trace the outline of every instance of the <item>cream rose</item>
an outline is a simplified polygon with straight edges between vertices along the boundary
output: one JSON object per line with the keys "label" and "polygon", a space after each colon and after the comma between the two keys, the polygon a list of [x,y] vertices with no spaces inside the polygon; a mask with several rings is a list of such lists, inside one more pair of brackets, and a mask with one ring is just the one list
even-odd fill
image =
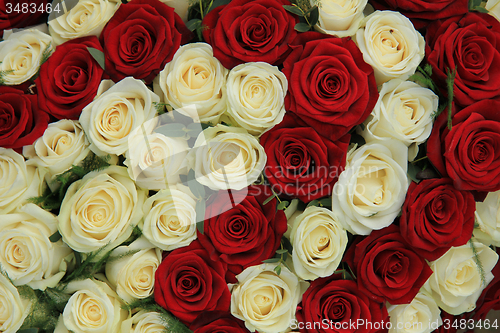
{"label": "cream rose", "polygon": [[432,116],[437,111],[439,99],[430,89],[424,88],[413,82],[394,79],[383,84],[379,94],[379,98],[371,114],[365,122],[365,128],[359,132],[364,137],[367,142],[392,138],[399,140],[409,147],[409,160],[413,160],[418,152],[418,145],[426,141],[430,134],[432,129],[433,120]]}
{"label": "cream rose", "polygon": [[131,234],[134,227],[138,224],[142,217],[142,208],[145,198],[145,191],[138,190],[133,180],[129,178],[126,168],[117,166],[111,166],[101,171],[88,173],[82,179],[71,184],[66,193],[61,206],[58,218],[59,225],[58,227],[64,242],[76,251],[86,253],[94,251],[106,245],[111,248],[125,241]]}
{"label": "cream rose", "polygon": [[[321,33],[333,35],[341,37],[353,36],[361,25],[364,17],[363,12],[367,4],[367,0],[321,0],[319,3],[319,16],[318,23],[315,25],[315,29]],[[311,5],[315,5],[319,0],[310,0]]]}
{"label": "cream rose", "polygon": [[23,204],[30,198],[40,196],[43,191],[43,181],[46,169],[26,165],[24,157],[11,149],[7,149],[0,147],[0,214],[7,214]]}
{"label": "cream rose", "polygon": [[332,198],[332,210],[347,230],[354,234],[368,235],[371,231],[381,229],[391,224],[399,212],[404,201],[408,184],[406,172],[407,168],[407,149],[405,145],[395,140],[391,140],[383,143],[368,143],[353,151],[349,152],[345,170],[340,174],[339,179],[334,186]]}
{"label": "cream rose", "polygon": [[[159,97],[148,89],[146,85],[140,80],[135,79],[131,77],[127,77],[116,84],[111,86],[110,82],[106,80],[102,82],[96,99],[84,108],[80,116],[80,122],[91,144],[90,149],[99,156],[105,153],[119,155],[124,153],[128,150],[129,140],[129,134],[139,127],[149,135],[153,129],[149,127],[156,125],[155,121],[150,121],[156,116],[156,110],[153,104],[159,102]],[[148,124],[148,129],[140,125]]]}
{"label": "cream rose", "polygon": [[159,313],[155,312],[148,312],[141,310],[133,315],[132,317],[122,322],[121,327],[120,333],[155,333],[162,332],[166,331],[167,327],[165,326],[164,321]]}
{"label": "cream rose", "polygon": [[45,57],[47,57],[52,53],[54,49],[51,36],[35,29],[27,29],[21,31],[15,32],[9,35],[4,41],[0,42],[0,71],[5,74],[2,76],[3,84],[10,85],[17,85],[26,82],[37,73]]}
{"label": "cream rose", "polygon": [[488,11],[488,15],[489,14],[493,16],[498,20],[500,21],[500,0],[488,0],[485,7]]}
{"label": "cream rose", "polygon": [[30,312],[31,302],[28,300],[21,298],[17,289],[9,280],[9,279],[0,273],[0,332],[5,333],[13,333],[17,332]]}
{"label": "cream rose", "polygon": [[175,54],[173,58],[160,73],[155,82],[155,92],[162,96],[165,102],[171,105],[174,109],[178,109],[193,106],[195,107],[201,122],[206,122],[217,123],[220,117],[226,110],[226,79],[229,71],[214,57],[212,48],[209,44],[203,43],[192,43],[180,47]]}
{"label": "cream rose", "polygon": [[77,4],[66,13],[54,16],[54,14],[50,17],[48,22],[50,35],[52,36],[56,45],[60,45],[69,40],[87,36],[95,36],[99,37],[104,27],[114,14],[120,5],[122,1],[94,0],[79,0]]}
{"label": "cream rose", "polygon": [[219,125],[208,128],[201,132],[196,140],[193,148],[188,155],[188,166],[195,170],[195,177],[198,182],[214,190],[229,189],[241,190],[252,183],[257,180],[267,161],[267,157],[263,148],[256,139],[241,128]]}
{"label": "cream rose", "polygon": [[49,124],[42,137],[38,138],[32,145],[23,147],[23,155],[28,159],[27,164],[47,168],[48,174],[53,176],[65,172],[74,165],[77,165],[89,154],[88,141],[82,128],[78,121],[64,119]]}
{"label": "cream rose", "polygon": [[93,279],[84,280],[71,282],[64,291],[73,294],[68,301],[63,312],[63,322],[65,327],[70,331],[77,333],[91,332],[98,333],[115,333],[120,331],[120,326],[123,320],[127,319],[127,312],[121,308],[122,305],[119,298],[116,294],[105,282]]}
{"label": "cream rose", "polygon": [[231,288],[231,314],[237,318],[245,321],[245,325],[252,333],[256,330],[263,333],[276,333],[285,331],[289,326],[291,321],[295,318],[295,309],[301,298],[303,293],[307,287],[305,283],[300,284],[298,278],[285,267],[283,267],[279,276],[273,271],[277,264],[263,264],[261,265],[248,267],[236,277],[239,282]]}
{"label": "cream rose", "polygon": [[425,40],[418,31],[416,31],[410,20],[398,12],[388,11],[376,11],[364,19],[364,23],[361,28],[357,31],[355,36],[356,42],[362,53],[365,61],[373,67],[377,84],[381,84],[393,78],[398,78],[405,80],[414,73],[424,56],[425,48]]}
{"label": "cream rose", "polygon": [[471,239],[477,252],[477,259],[481,262],[482,270],[484,274],[484,281],[482,281],[481,273],[481,269],[476,262],[473,250],[469,243],[459,247],[452,247],[442,256],[429,264],[433,273],[425,285],[426,289],[431,291],[432,296],[440,308],[453,315],[457,315],[465,312],[469,312],[473,310],[482,291],[494,277],[491,271],[497,262],[498,258],[497,253],[490,248],[479,242]]}
{"label": "cream rose", "polygon": [[475,221],[478,226],[475,228],[473,233],[476,238],[487,246],[491,245],[500,246],[500,191],[495,192],[489,192],[487,196],[483,202],[476,202]]}
{"label": "cream rose", "polygon": [[267,63],[259,62],[242,64],[235,67],[230,71],[227,81],[228,114],[232,122],[244,128],[252,135],[259,135],[270,128],[282,121],[285,113],[284,104],[284,99],[287,92],[288,83],[285,75],[278,70],[278,68]]}
{"label": "cream rose", "polygon": [[324,277],[332,275],[337,268],[341,260],[347,245],[347,233],[343,228],[337,217],[330,210],[323,208],[311,206],[294,219],[290,239],[293,246],[292,256],[294,269],[299,278],[307,280],[313,280],[319,277]]}
{"label": "cream rose", "polygon": [[144,215],[144,220],[143,225],[141,222],[143,235],[153,244],[163,250],[167,251],[171,251],[177,248],[187,246],[196,238],[196,202],[190,190],[185,186],[180,184],[171,186],[166,190],[160,191],[146,200],[143,207]]}
{"label": "cream rose", "polygon": [[421,291],[415,297],[410,304],[392,305],[388,305],[388,310],[390,318],[391,326],[388,333],[430,333],[442,325],[442,320],[440,316],[440,311],[434,299],[426,293]]}

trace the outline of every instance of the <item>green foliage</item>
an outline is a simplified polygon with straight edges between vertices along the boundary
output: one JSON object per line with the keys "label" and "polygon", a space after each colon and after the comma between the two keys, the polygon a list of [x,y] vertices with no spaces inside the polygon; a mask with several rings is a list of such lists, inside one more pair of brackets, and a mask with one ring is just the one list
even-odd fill
{"label": "green foliage", "polygon": [[452,104],[454,96],[454,83],[456,75],[457,68],[455,66],[455,69],[451,70],[448,67],[447,72],[447,77],[446,82],[448,98],[448,105],[447,103],[448,111],[448,120],[447,125],[449,130],[453,129],[452,128]]}
{"label": "green foliage", "polygon": [[317,23],[319,19],[319,9],[317,5],[312,6],[308,1],[297,1],[297,4],[287,5],[283,5],[283,8],[289,12],[298,16],[302,20],[295,25],[294,29],[299,32],[305,32],[311,30]]}
{"label": "green foliage", "polygon": [[286,237],[282,237],[280,247],[276,252],[273,258],[268,259],[261,261],[264,263],[278,263],[278,265],[274,268],[274,272],[279,276],[280,275],[282,270],[282,266],[285,266],[288,270],[292,271],[292,270],[285,261],[287,260],[289,255],[291,255],[293,250],[292,246],[290,242]]}
{"label": "green foliage", "polygon": [[56,306],[54,300],[46,293],[39,290],[34,290],[26,285],[17,287],[21,297],[30,300],[32,303],[30,311],[21,328],[28,331],[26,332],[32,332],[34,328],[38,331],[49,332],[53,332],[57,323],[60,312]]}
{"label": "green foliage", "polygon": [[154,106],[158,115],[161,115],[166,113],[165,110],[166,106],[171,107],[171,105],[167,103],[155,102],[153,102],[153,106]]}
{"label": "green foliage", "polygon": [[10,70],[4,71],[0,71],[0,85],[5,85],[5,76],[6,76],[14,72],[14,70],[12,69]]}
{"label": "green foliage", "polygon": [[470,241],[469,239],[469,244],[473,253],[473,259],[478,269],[480,275],[482,286],[485,287],[487,286],[485,275],[485,273],[483,265],[480,259],[476,248],[474,244],[473,243],[472,238]]}
{"label": "green foliage", "polygon": [[87,50],[96,61],[103,70],[105,70],[105,56],[103,52],[97,49],[91,47],[87,47]]}

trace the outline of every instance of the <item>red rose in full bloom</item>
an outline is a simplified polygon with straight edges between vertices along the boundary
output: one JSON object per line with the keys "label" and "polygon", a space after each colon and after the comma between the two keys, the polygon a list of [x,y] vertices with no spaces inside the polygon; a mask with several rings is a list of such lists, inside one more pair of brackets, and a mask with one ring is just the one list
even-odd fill
{"label": "red rose in full bloom", "polygon": [[406,242],[401,235],[398,227],[393,224],[380,230],[375,230],[368,236],[357,239],[346,252],[345,259],[356,275],[359,289],[373,299],[379,302],[387,301],[393,305],[410,303],[423,285],[432,274],[432,270],[421,255],[416,253]]}
{"label": "red rose in full bloom", "polygon": [[[14,1],[4,0],[0,0],[0,36],[2,36],[4,30],[8,30],[14,28],[23,28],[41,23],[47,16],[47,4],[51,3],[51,0],[18,0]],[[26,10],[22,10],[24,6]]]}
{"label": "red rose in full bloom", "polygon": [[280,245],[281,238],[287,229],[287,220],[285,214],[282,210],[277,210],[277,200],[273,199],[264,205],[264,201],[274,194],[269,187],[262,185],[249,186],[248,191],[231,191],[232,198],[238,198],[234,202],[239,202],[235,207],[230,200],[227,200],[227,191],[220,191],[208,200],[205,216],[207,217],[204,223],[204,234],[198,233],[198,239],[201,245],[206,248],[212,260],[224,262],[228,264],[227,280],[231,283],[236,283],[235,276],[243,271],[247,267],[258,264],[267,259],[271,258]]}
{"label": "red rose in full bloom", "polygon": [[90,103],[96,95],[100,83],[103,77],[104,71],[88,51],[87,47],[91,47],[101,51],[103,51],[98,39],[94,36],[71,40],[58,46],[55,51],[41,67],[39,75],[35,81],[38,89],[38,103],[40,108],[58,119],[78,119],[84,107]]}
{"label": "red rose in full bloom", "polygon": [[260,142],[266,151],[267,159],[266,176],[275,192],[281,195],[293,198],[298,198],[307,203],[311,201],[331,194],[338,177],[345,167],[345,158],[349,143],[350,135],[345,136],[335,142],[321,136],[312,128],[304,124],[298,116],[288,112],[281,123],[262,135]]}
{"label": "red rose in full bloom", "polygon": [[228,312],[213,311],[209,311],[201,314],[192,324],[189,328],[195,333],[249,333],[245,326],[243,321],[234,317]]}
{"label": "red rose in full bloom", "polygon": [[22,148],[23,146],[32,144],[35,140],[42,136],[48,125],[49,119],[49,115],[44,112],[39,110],[37,104],[37,97],[33,95],[24,94],[23,91],[10,87],[0,86],[0,147],[18,149]]}
{"label": "red rose in full bloom", "polygon": [[114,15],[106,25],[101,34],[100,39],[104,47],[106,71],[115,82],[129,76],[145,80],[146,84],[150,83],[173,57],[179,46],[189,41],[193,35],[186,26],[174,9],[157,0],[132,0],[131,2],[121,5]]}
{"label": "red rose in full bloom", "polygon": [[470,12],[465,15],[453,17],[444,21],[438,20],[429,26],[426,36],[426,58],[428,63],[432,65],[434,78],[446,95],[446,86],[447,70],[457,69],[454,84],[454,101],[461,106],[467,106],[481,100],[488,99],[495,99],[500,100],[500,50],[500,23],[492,15],[475,12]]}
{"label": "red rose in full bloom", "polygon": [[453,187],[453,182],[447,178],[442,179],[432,179],[424,180],[417,184],[412,182],[407,193],[400,220],[400,228],[402,236],[420,255],[429,261],[434,261],[444,254],[450,247],[464,245],[471,238],[474,224],[475,201],[471,192],[458,190]]}
{"label": "red rose in full bloom", "polygon": [[315,32],[308,32],[299,35],[292,45],[293,50],[284,63],[283,73],[287,76],[289,86],[285,101],[286,109],[296,114],[300,119],[313,128],[320,134],[335,141],[345,135],[355,126],[363,122],[371,112],[378,99],[378,92],[372,67],[364,62],[362,53],[353,41],[348,38],[341,39]]}
{"label": "red rose in full bloom", "polygon": [[230,301],[231,296],[224,277],[226,269],[221,261],[212,261],[204,248],[196,240],[188,246],[177,249],[166,256],[156,271],[154,293],[155,301],[187,325],[194,321],[198,315],[206,311],[229,311]]}
{"label": "red rose in full bloom", "polygon": [[277,65],[281,63],[290,50],[289,44],[295,37],[297,33],[294,29],[295,24],[298,23],[298,17],[286,11],[282,5],[291,5],[288,0],[233,0],[227,5],[217,7],[204,17],[202,24],[208,28],[203,30],[203,37],[213,48],[214,55],[226,68],[230,69],[239,64],[247,62],[255,62],[259,61]]}

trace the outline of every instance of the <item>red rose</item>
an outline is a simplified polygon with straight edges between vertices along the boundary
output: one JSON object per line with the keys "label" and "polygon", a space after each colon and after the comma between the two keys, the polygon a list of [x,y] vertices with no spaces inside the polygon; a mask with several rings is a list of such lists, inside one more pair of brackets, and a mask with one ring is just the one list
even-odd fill
{"label": "red rose", "polygon": [[23,28],[41,23],[47,16],[47,4],[53,1],[49,0],[18,0],[14,1],[6,0],[0,0],[0,36],[2,36],[4,30],[8,30],[14,28]]}
{"label": "red rose", "polygon": [[293,50],[284,63],[283,73],[287,76],[289,86],[285,101],[286,109],[294,113],[307,124],[315,129],[318,133],[335,141],[346,134],[355,126],[363,122],[368,116],[375,105],[378,98],[378,92],[372,67],[365,63],[362,54],[354,42],[348,38],[342,39],[314,32],[309,32],[299,35],[292,46]]}
{"label": "red rose", "polygon": [[492,15],[474,12],[470,12],[463,16],[453,17],[445,21],[437,21],[429,26],[426,36],[426,58],[428,63],[432,65],[434,78],[446,95],[446,86],[447,70],[457,69],[454,83],[454,101],[461,106],[467,106],[481,100],[488,99],[500,99],[500,51],[500,23]]}
{"label": "red rose", "polygon": [[484,100],[471,105],[454,114],[452,121],[452,127],[451,132],[447,126],[448,113],[446,109],[436,120],[427,143],[427,156],[442,176],[447,176],[452,179],[455,187],[460,190],[491,191],[500,190],[500,143],[500,101],[490,100]]}
{"label": "red rose", "polygon": [[134,0],[122,5],[106,25],[100,37],[101,42],[104,47],[106,71],[115,82],[129,76],[145,80],[146,84],[150,83],[173,57],[180,45],[185,43],[192,38],[192,34],[179,16],[172,8],[157,0]]}
{"label": "red rose", "polygon": [[466,14],[469,11],[468,0],[371,0],[370,3],[378,10],[387,10],[398,11],[411,20],[417,30],[427,27],[427,25],[433,21],[440,19],[445,19],[453,16]]}
{"label": "red rose", "polygon": [[[296,315],[298,323],[297,325],[301,333],[320,333],[341,332],[364,333],[382,331],[388,331],[380,328],[386,327],[389,320],[387,311],[384,304],[375,302],[364,294],[358,287],[355,281],[347,280],[342,280],[340,274],[335,274],[326,278],[319,278],[313,281],[302,297],[302,302],[298,305]],[[322,324],[326,322],[328,323],[327,328]]]}
{"label": "red rose", "polygon": [[244,324],[244,322],[236,318],[227,312],[208,311],[199,315],[197,319],[191,324],[190,329],[195,333],[249,333]]}
{"label": "red rose", "polygon": [[[244,191],[230,191],[231,196],[239,198],[235,207],[229,199],[227,201],[228,191],[220,191],[209,199],[206,211],[207,218],[204,223],[204,234],[198,233],[198,238],[202,246],[206,248],[212,260],[228,263],[227,281],[231,283],[237,283],[235,276],[240,273],[246,268],[260,263],[264,260],[271,258],[280,245],[281,238],[287,229],[287,222],[285,214],[282,210],[277,210],[277,200],[273,199],[264,205],[264,201],[273,195],[269,187],[262,185],[248,187],[248,194]],[[246,194],[244,199],[239,197]]]}
{"label": "red rose", "polygon": [[217,7],[204,17],[202,24],[208,28],[203,30],[203,37],[213,48],[214,56],[222,62],[223,66],[230,69],[239,64],[247,62],[265,62],[275,65],[281,64],[284,58],[290,50],[289,44],[295,37],[297,33],[294,29],[295,24],[298,23],[298,17],[286,11],[282,5],[291,5],[288,0],[233,0],[227,5]]}
{"label": "red rose", "polygon": [[358,288],[373,299],[379,302],[387,301],[393,305],[410,303],[423,285],[431,275],[432,271],[422,256],[414,252],[401,235],[398,227],[393,224],[385,228],[372,231],[369,236],[360,238],[349,248],[345,255],[345,259],[357,277]]}
{"label": "red rose", "polygon": [[38,103],[40,108],[58,119],[78,119],[84,107],[90,103],[95,97],[104,72],[103,70],[90,54],[87,47],[91,47],[102,51],[102,48],[97,38],[94,36],[71,40],[58,46],[55,51],[41,67],[39,75],[35,81],[38,89]]}
{"label": "red rose", "polygon": [[335,142],[321,136],[312,128],[306,125],[295,115],[288,113],[282,122],[266,133],[259,139],[266,152],[267,158],[266,176],[276,193],[308,202],[331,194],[339,175],[345,166],[345,158],[349,143],[350,135],[345,136]]}
{"label": "red rose", "polygon": [[23,91],[10,87],[0,86],[0,147],[18,149],[22,148],[23,146],[32,144],[35,140],[42,136],[48,125],[49,119],[49,115],[39,110],[37,104],[37,99],[36,95],[28,95],[23,93]]}
{"label": "red rose", "polygon": [[421,256],[429,261],[434,261],[443,255],[450,247],[464,245],[471,238],[474,224],[475,201],[471,192],[458,190],[453,187],[453,183],[449,178],[443,179],[432,179],[424,180],[417,184],[412,182],[407,193],[400,220],[400,229],[403,237]]}
{"label": "red rose", "polygon": [[188,246],[177,249],[166,256],[156,271],[154,293],[155,301],[187,325],[194,321],[197,316],[206,311],[229,311],[231,295],[224,279],[226,269],[221,261],[212,261],[204,248],[196,240]]}

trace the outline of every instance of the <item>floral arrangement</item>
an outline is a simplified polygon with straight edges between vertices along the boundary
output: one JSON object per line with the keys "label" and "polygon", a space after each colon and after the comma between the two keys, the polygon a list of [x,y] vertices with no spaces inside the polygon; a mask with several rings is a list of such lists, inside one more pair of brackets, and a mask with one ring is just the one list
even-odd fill
{"label": "floral arrangement", "polygon": [[448,332],[498,329],[499,323],[489,312],[500,310],[500,267],[497,248],[500,243],[500,0],[347,0],[64,0],[0,1],[0,228],[0,332],[142,332],[256,332],[267,333],[292,332]]}

